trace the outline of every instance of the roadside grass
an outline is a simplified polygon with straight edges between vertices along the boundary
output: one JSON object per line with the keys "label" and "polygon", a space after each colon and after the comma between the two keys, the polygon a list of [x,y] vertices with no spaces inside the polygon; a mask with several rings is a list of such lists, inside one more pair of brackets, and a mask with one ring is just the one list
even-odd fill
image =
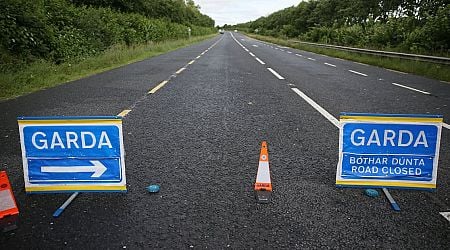
{"label": "roadside grass", "polygon": [[67,82],[75,80],[119,67],[175,50],[216,36],[216,33],[211,35],[195,37],[188,40],[187,39],[144,44],[135,46],[117,45],[96,56],[88,58],[75,63],[65,63],[57,65],[46,61],[38,61],[26,66],[15,72],[0,72],[0,101],[8,100],[13,98],[40,90],[56,86]]}
{"label": "roadside grass", "polygon": [[271,37],[245,33],[250,37],[260,40],[298,49],[302,50],[344,59],[367,64],[381,67],[407,73],[410,73],[427,77],[447,82],[450,82],[450,65],[440,64],[435,63],[401,59],[399,58],[381,57],[379,56],[332,49],[316,47],[314,46],[296,43],[292,41]]}

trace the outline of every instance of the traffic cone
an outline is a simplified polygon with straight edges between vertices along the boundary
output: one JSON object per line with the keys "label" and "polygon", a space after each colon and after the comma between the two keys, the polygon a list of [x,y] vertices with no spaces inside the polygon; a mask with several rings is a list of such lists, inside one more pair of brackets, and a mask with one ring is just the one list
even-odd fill
{"label": "traffic cone", "polygon": [[16,203],[8,178],[6,171],[0,171],[0,229],[4,232],[6,232],[17,228],[17,220],[19,212]]}
{"label": "traffic cone", "polygon": [[271,177],[270,178],[269,160],[267,142],[263,140],[260,153],[258,170],[255,184],[254,185],[254,189],[256,192],[256,196],[257,200],[261,203],[268,203],[269,201],[272,190]]}

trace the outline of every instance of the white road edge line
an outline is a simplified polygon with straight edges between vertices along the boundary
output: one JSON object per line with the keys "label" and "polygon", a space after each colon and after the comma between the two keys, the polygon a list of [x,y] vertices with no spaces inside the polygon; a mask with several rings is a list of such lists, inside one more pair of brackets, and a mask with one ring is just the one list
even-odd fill
{"label": "white road edge line", "polygon": [[309,104],[325,117],[328,120],[334,125],[338,128],[340,128],[339,121],[327,111],[310,98],[297,88],[291,88],[292,90],[302,98]]}
{"label": "white road edge line", "polygon": [[264,62],[257,57],[255,57],[255,58],[260,64],[265,65],[265,62]]}
{"label": "white road edge line", "polygon": [[389,69],[385,69],[392,72],[393,72],[407,75],[408,73],[395,70]]}
{"label": "white road edge line", "polygon": [[365,66],[371,66],[369,65],[364,63],[356,62],[355,62],[353,63]]}
{"label": "white road edge line", "polygon": [[333,67],[338,67],[336,65],[328,63],[323,63],[326,65]]}
{"label": "white road edge line", "polygon": [[414,91],[419,92],[423,94],[430,95],[430,93],[425,91],[420,90],[407,86],[396,83],[392,83],[393,85],[407,89]]}
{"label": "white road edge line", "polygon": [[450,222],[450,212],[440,212],[440,214]]}
{"label": "white road edge line", "polygon": [[443,123],[443,127],[445,127],[445,128],[450,130],[450,125],[446,123]]}
{"label": "white road edge line", "polygon": [[351,70],[348,70],[349,72],[360,75],[366,77],[369,75],[363,73]]}
{"label": "white road edge line", "polygon": [[280,75],[275,71],[271,68],[267,68],[269,71],[279,79],[282,80],[286,79]]}

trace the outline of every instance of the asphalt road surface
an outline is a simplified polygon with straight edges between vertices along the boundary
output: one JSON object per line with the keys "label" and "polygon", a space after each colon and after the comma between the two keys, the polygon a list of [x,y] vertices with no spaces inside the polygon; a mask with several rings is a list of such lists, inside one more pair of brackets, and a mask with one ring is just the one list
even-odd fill
{"label": "asphalt road surface", "polygon": [[[439,212],[450,212],[450,129],[450,84],[425,78],[269,44],[235,33],[228,32],[210,40],[166,54],[83,79],[0,103],[0,169],[7,170],[20,210],[20,228],[0,235],[0,249],[41,249],[68,248],[79,249],[166,248],[170,249],[201,248],[217,249],[286,248],[292,249],[309,248],[448,249],[450,245],[450,222]],[[58,219],[52,217],[53,212],[68,198],[68,194],[25,194],[17,120],[16,116],[84,116],[117,115],[124,110],[132,110],[123,119],[126,157],[127,193],[81,193]],[[374,198],[364,195],[363,189],[340,189],[335,187],[339,131],[336,124],[340,112],[423,114],[442,114],[446,123],[442,131],[437,187],[436,192],[389,190],[401,208],[400,212],[394,212],[384,195]],[[263,139],[268,143],[273,192],[269,204],[257,204],[253,189],[257,171],[260,146]],[[147,193],[146,186],[159,183],[161,190],[156,194]]]}

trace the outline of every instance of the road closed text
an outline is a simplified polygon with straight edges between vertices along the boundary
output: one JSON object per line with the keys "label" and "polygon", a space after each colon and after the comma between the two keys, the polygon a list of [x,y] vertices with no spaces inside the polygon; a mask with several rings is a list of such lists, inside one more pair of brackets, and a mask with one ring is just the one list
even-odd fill
{"label": "road closed text", "polygon": [[347,155],[344,156],[345,166],[348,166],[343,169],[345,175],[350,176],[370,177],[391,176],[408,176],[425,179],[431,178],[431,168],[429,167],[432,162],[432,158],[420,157],[401,157],[391,156],[387,157],[383,156],[355,156]]}

